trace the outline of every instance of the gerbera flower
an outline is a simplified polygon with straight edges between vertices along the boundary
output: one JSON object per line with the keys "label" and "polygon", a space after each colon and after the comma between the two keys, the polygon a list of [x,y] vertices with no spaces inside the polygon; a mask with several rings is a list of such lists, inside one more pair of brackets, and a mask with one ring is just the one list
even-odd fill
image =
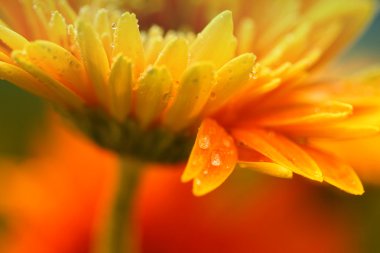
{"label": "gerbera flower", "polygon": [[[221,185],[237,166],[246,167],[272,175],[289,178],[295,173],[316,181],[325,181],[353,194],[363,194],[363,188],[353,169],[341,159],[312,145],[313,138],[324,138],[332,140],[363,137],[377,133],[380,126],[367,119],[378,115],[379,104],[375,94],[355,94],[359,86],[351,85],[355,92],[347,91],[345,80],[332,80],[311,74],[334,56],[361,32],[373,15],[375,3],[371,0],[341,1],[243,1],[207,2],[205,13],[210,14],[221,8],[231,8],[233,12],[227,10],[220,13],[198,34],[186,30],[166,31],[155,25],[140,31],[136,15],[116,8],[116,4],[108,3],[105,9],[100,1],[80,8],[79,13],[65,1],[42,1],[3,1],[0,30],[0,77],[52,102],[55,107],[98,144],[123,156],[129,156],[144,162],[177,162],[189,160],[182,176],[184,182],[193,180],[194,195],[204,195]],[[233,23],[233,13],[237,19]]]}

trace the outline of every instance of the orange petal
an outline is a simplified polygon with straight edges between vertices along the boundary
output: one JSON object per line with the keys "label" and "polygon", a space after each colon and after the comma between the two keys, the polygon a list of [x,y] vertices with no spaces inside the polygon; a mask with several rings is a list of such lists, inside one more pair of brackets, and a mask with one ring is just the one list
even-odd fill
{"label": "orange petal", "polygon": [[364,193],[363,187],[359,178],[351,166],[342,161],[336,157],[318,150],[317,149],[307,148],[307,151],[319,165],[322,171],[323,175],[325,181],[351,194],[360,195]]}
{"label": "orange petal", "polygon": [[280,165],[276,163],[270,162],[251,162],[239,161],[238,163],[238,167],[251,169],[261,173],[268,174],[268,175],[283,178],[292,178],[293,173],[292,172],[289,168]]}
{"label": "orange petal", "polygon": [[294,172],[310,179],[318,181],[322,181],[322,174],[318,166],[312,158],[295,143],[282,135],[269,131],[252,128],[248,130],[234,130],[233,133],[234,137],[248,147],[259,152],[280,165],[290,169]]}
{"label": "orange petal", "polygon": [[209,119],[205,119],[202,123],[199,129],[196,140],[187,165],[181,179],[184,182],[194,179],[193,190],[194,195],[199,196],[203,195],[213,190],[223,183],[232,172],[237,162],[237,150],[231,136],[213,120]]}
{"label": "orange petal", "polygon": [[[278,163],[284,166],[291,167],[293,167],[291,163],[284,155],[271,145],[264,139],[259,136],[256,136],[254,132],[242,130],[236,130],[232,132],[234,137],[245,145],[250,149],[252,149],[269,158],[277,163]],[[246,156],[243,160],[247,160]],[[239,159],[240,157],[240,151],[239,153]]]}
{"label": "orange petal", "polygon": [[293,172],[289,167],[283,166],[275,162],[254,150],[248,148],[242,145],[241,145],[237,147],[238,149],[238,166],[242,168],[246,168],[262,173],[277,177],[286,178],[290,178],[293,176]]}
{"label": "orange petal", "polygon": [[343,139],[352,139],[361,138],[365,137],[372,136],[380,132],[380,127],[375,125],[357,123],[353,123],[346,121],[337,123],[324,125],[323,127],[319,126],[314,126],[298,128],[296,127],[292,129],[281,129],[291,135],[314,138]]}
{"label": "orange petal", "polygon": [[329,122],[340,119],[344,118],[351,114],[353,109],[352,105],[345,103],[332,101],[321,105],[303,105],[292,107],[287,107],[278,111],[272,112],[268,115],[264,115],[261,119],[260,117],[256,122],[257,124],[262,125],[273,127],[289,126],[293,126],[295,125],[299,126],[323,123]]}

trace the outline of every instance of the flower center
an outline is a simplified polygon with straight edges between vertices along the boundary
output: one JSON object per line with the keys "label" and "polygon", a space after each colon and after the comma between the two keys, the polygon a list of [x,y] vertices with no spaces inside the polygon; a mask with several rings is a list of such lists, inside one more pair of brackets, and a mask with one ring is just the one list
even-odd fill
{"label": "flower center", "polygon": [[64,112],[63,114],[69,118],[71,122],[96,143],[100,146],[111,151],[115,152],[121,156],[130,156],[145,162],[162,163],[176,163],[188,160],[188,158],[195,140],[195,136],[189,132],[174,132],[162,127],[157,127],[144,129],[133,119],[129,118],[123,122],[119,122],[99,111],[90,110],[81,113],[75,112]]}

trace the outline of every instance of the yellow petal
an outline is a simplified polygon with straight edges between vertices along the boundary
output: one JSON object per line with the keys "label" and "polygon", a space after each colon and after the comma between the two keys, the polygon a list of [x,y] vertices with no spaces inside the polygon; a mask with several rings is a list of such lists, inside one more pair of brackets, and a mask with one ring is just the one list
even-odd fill
{"label": "yellow petal", "polygon": [[25,70],[35,77],[40,82],[45,85],[46,89],[48,90],[61,100],[59,101],[64,104],[62,105],[77,108],[82,108],[84,103],[83,99],[76,94],[61,83],[55,80],[49,76],[42,70],[32,63],[23,52],[19,51],[13,51],[12,56],[15,62]]}
{"label": "yellow petal", "polygon": [[73,23],[77,17],[76,13],[67,1],[68,0],[59,0],[58,2],[57,0],[57,5],[60,12],[65,18],[68,23]]}
{"label": "yellow petal", "polygon": [[237,34],[238,42],[238,52],[239,54],[248,52],[253,51],[250,49],[252,49],[256,33],[256,29],[255,24],[252,18],[244,18],[239,24]]}
{"label": "yellow petal", "polygon": [[179,130],[188,124],[190,120],[197,116],[203,108],[207,101],[210,95],[212,87],[215,82],[215,77],[212,64],[207,63],[198,63],[187,69],[183,76],[179,85],[177,93],[174,98],[174,100],[170,106],[163,120],[163,124],[175,130]]}
{"label": "yellow petal", "polygon": [[172,81],[170,75],[168,71],[165,67],[153,67],[146,70],[139,79],[137,92],[136,93],[136,114],[137,118],[141,125],[145,128],[160,115],[167,106],[172,89]]}
{"label": "yellow petal", "polygon": [[255,60],[255,55],[248,53],[246,53],[235,58],[230,61],[221,67],[216,73],[216,84],[213,88],[212,92],[212,96],[208,102],[205,108],[205,113],[210,113],[221,107],[225,103],[232,97],[236,94],[240,92],[245,86],[250,77]]}
{"label": "yellow petal", "polygon": [[304,23],[299,26],[296,30],[283,37],[282,40],[275,44],[275,47],[267,54],[265,56],[261,61],[262,64],[268,66],[275,66],[286,61],[292,62],[298,59],[302,53],[307,47],[308,45],[306,42],[308,35],[311,31],[311,27],[309,23]]}
{"label": "yellow petal", "polygon": [[89,94],[90,88],[86,79],[85,71],[83,65],[70,52],[54,43],[47,41],[34,41],[36,42],[29,43],[25,50],[31,62],[37,66],[43,71],[66,86],[86,99],[91,101]]}
{"label": "yellow petal", "polygon": [[236,139],[244,144],[248,147],[262,154],[278,164],[290,169],[294,172],[310,179],[318,181],[322,181],[322,174],[318,166],[309,155],[296,144],[285,137],[273,132],[253,128],[249,128],[249,130],[234,130],[233,134]]}
{"label": "yellow petal", "polygon": [[68,48],[69,44],[68,43],[67,30],[67,26],[66,22],[64,18],[59,12],[55,11],[51,14],[51,18],[49,24],[49,34],[50,40],[56,43],[61,45],[66,48]]}
{"label": "yellow petal", "polygon": [[0,41],[1,41],[10,48],[14,50],[21,49],[23,49],[26,44],[27,46],[28,42],[29,41],[19,34],[4,26],[0,25]]}
{"label": "yellow petal", "polygon": [[120,121],[124,120],[129,113],[131,109],[132,103],[132,85],[133,87],[132,78],[132,63],[123,56],[119,55],[112,67],[109,79],[110,95],[110,99],[111,107],[110,105],[111,112],[115,118]]}
{"label": "yellow petal", "polygon": [[147,34],[147,38],[144,44],[145,54],[146,65],[148,65],[153,64],[156,60],[165,44],[163,37],[163,31],[160,27],[156,26],[152,26],[149,30]]}
{"label": "yellow petal", "polygon": [[179,80],[182,74],[187,66],[188,58],[188,46],[186,41],[182,38],[178,38],[171,41],[163,48],[156,61],[154,65],[159,66],[166,66],[172,76],[174,80]]}
{"label": "yellow petal", "polygon": [[233,24],[232,15],[231,11],[224,11],[217,16],[206,26],[202,32],[198,34],[196,40],[192,44],[190,48],[190,58],[191,62],[202,61],[210,61],[215,64],[216,68],[218,68],[232,58],[235,52],[237,43],[236,44],[236,39],[233,35]]}
{"label": "yellow petal", "polygon": [[54,101],[56,97],[52,92],[36,80],[27,72],[20,68],[10,64],[4,62],[0,62],[0,80],[5,80],[11,83],[16,85],[21,88],[38,96]]}
{"label": "yellow petal", "polygon": [[301,0],[285,0],[287,1],[279,0],[271,1],[263,1],[253,6],[255,8],[254,13],[260,21],[258,24],[261,27],[257,27],[261,35],[257,37],[257,47],[261,50],[270,48],[270,45],[273,45],[273,42],[278,40],[278,37],[288,30],[296,24],[299,17],[300,10],[302,6]]}
{"label": "yellow petal", "polygon": [[112,28],[111,22],[109,18],[109,11],[105,9],[101,9],[96,12],[94,23],[94,27],[97,32],[99,35],[101,41],[106,52],[109,62],[112,62],[112,49],[113,51],[112,45],[113,47],[112,41],[113,37]]}
{"label": "yellow petal", "polygon": [[95,90],[98,99],[105,108],[109,108],[109,90],[107,86],[107,81],[110,70],[108,59],[104,48],[98,36],[91,25],[79,20],[77,30],[77,40],[80,50],[81,55],[86,71]]}
{"label": "yellow petal", "polygon": [[284,81],[286,81],[291,78],[294,77],[298,78],[304,74],[305,70],[309,69],[318,61],[322,54],[322,52],[318,47],[317,49],[311,50],[305,55],[294,63],[282,77]]}
{"label": "yellow petal", "polygon": [[363,187],[359,178],[356,174],[352,167],[347,164],[336,157],[318,150],[317,149],[307,148],[307,151],[318,164],[323,173],[324,181],[325,181],[351,194],[360,195],[364,193]]}
{"label": "yellow petal", "polygon": [[[41,30],[41,25],[39,21],[39,18],[34,7],[34,3],[38,1],[28,0],[23,0],[22,3],[23,7],[22,10],[26,20],[27,20],[28,24],[28,33],[29,35],[30,33],[33,38],[46,38],[46,30],[42,29]],[[38,4],[36,7],[38,8]]]}
{"label": "yellow petal", "polygon": [[284,178],[292,178],[293,174],[291,170],[288,168],[284,166],[282,166],[276,163],[270,162],[252,162],[238,161],[238,166],[242,168],[247,168],[258,172],[277,177]]}
{"label": "yellow petal", "polygon": [[113,56],[116,56],[121,53],[128,58],[130,58],[135,65],[134,68],[134,72],[137,79],[138,73],[140,73],[144,67],[145,62],[144,57],[144,51],[140,33],[139,31],[138,22],[135,15],[130,13],[126,12],[120,18],[117,23],[114,35],[114,45]]}
{"label": "yellow petal", "polygon": [[225,181],[232,172],[236,164],[237,158],[237,151],[232,138],[214,121],[210,119],[205,119],[202,123],[199,129],[196,140],[187,165],[181,179],[184,182],[194,179],[193,186],[193,193],[197,196],[201,196],[215,189]]}
{"label": "yellow petal", "polygon": [[48,31],[49,33],[49,26],[48,28],[49,21],[47,13],[48,12],[47,7],[42,1],[33,1],[33,11],[35,15],[38,25],[39,31],[43,37],[38,36],[40,37],[38,38],[48,38],[49,36]]}
{"label": "yellow petal", "polygon": [[105,9],[101,9],[96,12],[94,23],[94,26],[98,34],[102,35],[105,34],[111,34],[112,27],[109,20],[108,11]]}

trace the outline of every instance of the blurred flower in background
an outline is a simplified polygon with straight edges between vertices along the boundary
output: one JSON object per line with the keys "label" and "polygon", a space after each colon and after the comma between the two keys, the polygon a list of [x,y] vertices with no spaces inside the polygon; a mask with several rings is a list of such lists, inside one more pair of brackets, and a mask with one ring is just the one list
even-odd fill
{"label": "blurred flower in background", "polygon": [[[254,251],[277,252],[358,252],[359,238],[356,233],[355,221],[347,222],[351,217],[340,209],[317,188],[301,180],[291,181],[272,180],[264,177],[257,177],[248,171],[244,171],[234,177],[225,187],[203,198],[194,197],[191,193],[190,186],[181,184],[179,180],[181,171],[174,168],[152,167],[145,172],[140,188],[136,210],[137,224],[143,252],[211,252],[217,250],[221,252],[250,252]],[[91,248],[96,244],[96,231],[101,227],[106,208],[110,204],[116,181],[116,157],[96,147],[79,135],[63,129],[59,126],[53,125],[45,138],[34,146],[34,156],[23,163],[3,159],[3,167],[1,171],[1,195],[0,206],[4,221],[4,231],[1,237],[1,252],[12,253],[30,252],[35,253],[92,252]]]}
{"label": "blurred flower in background", "polygon": [[[62,17],[55,13],[48,26],[44,25],[45,11],[56,4],[67,20],[76,19],[63,2],[36,1],[32,8],[36,13],[11,18],[8,12],[3,12],[4,19],[29,40],[48,39],[68,50],[84,64],[71,56],[71,61],[55,61],[68,56],[55,45],[40,41],[30,43],[3,27],[2,35],[3,78],[52,101],[59,112],[69,119],[100,145],[117,153],[126,152],[145,157],[147,150],[126,145],[133,135],[139,142],[147,133],[135,131],[140,128],[155,129],[157,125],[170,129],[170,133],[158,131],[162,145],[180,130],[188,130],[180,138],[184,150],[188,149],[187,133],[193,133],[205,115],[214,119],[203,120],[183,180],[194,180],[194,194],[202,195],[216,188],[230,175],[235,164],[276,176],[291,177],[293,172],[318,181],[324,180],[354,194],[362,194],[361,184],[346,160],[365,178],[376,183],[379,162],[375,151],[380,144],[378,138],[372,137],[379,125],[379,70],[348,72],[348,68],[324,65],[359,34],[370,18],[372,1],[353,1],[345,5],[340,1],[296,1],[268,3],[264,1],[253,3],[234,1],[158,1],[115,1],[95,1],[79,12],[82,19],[69,28],[69,40],[62,40]],[[375,188],[359,201],[306,183],[298,178],[290,182],[266,178],[239,170],[223,188],[201,199],[191,196],[187,185],[178,184],[180,176],[176,169],[151,168],[145,172],[136,199],[136,222],[134,230],[139,235],[143,252],[253,252],[361,252],[379,247],[372,238],[377,233],[372,228],[380,221],[371,215],[380,209],[370,199],[378,193]],[[17,163],[5,157],[1,163],[0,238],[0,250],[7,252],[88,252],[95,247],[117,187],[116,155],[99,149],[72,130],[63,130],[61,125],[68,125],[52,116],[45,119],[41,102],[4,83],[1,94],[3,115],[0,128],[5,136],[0,148],[6,153],[18,154]],[[143,30],[156,23],[166,30],[181,29],[179,33],[169,31],[163,38],[163,31],[157,25],[142,33],[145,53],[118,57],[115,51],[139,53],[139,39],[136,35],[136,18],[126,13],[116,22],[105,21],[119,16],[118,7],[135,12]],[[185,88],[187,83],[187,79],[198,78],[200,90],[176,88],[169,100],[154,100],[160,94],[166,94],[166,85],[176,80]],[[132,88],[138,83],[136,111],[131,114],[126,103],[130,94],[119,89],[119,80],[128,81]],[[178,50],[187,48],[182,40],[192,45],[187,60],[196,64],[181,69]],[[360,68],[377,61],[377,47],[371,57],[361,48]],[[112,61],[110,79],[104,78],[115,90],[114,98],[102,85],[102,75]],[[128,117],[135,118],[139,125],[125,125],[131,129],[126,136],[120,135],[120,124]],[[199,33],[216,14],[225,9],[233,10],[236,40],[232,34],[232,18],[230,12],[223,12],[196,37],[190,31]],[[157,161],[170,154],[166,149],[148,159]],[[358,54],[343,57],[344,64],[357,60]],[[111,33],[116,30],[120,37],[112,43]],[[76,2],[71,5],[77,12],[84,3]],[[156,83],[160,90],[146,88],[148,83]],[[95,61],[104,68],[99,72],[91,64]],[[172,80],[167,78],[163,66],[169,68]],[[8,3],[7,8],[18,10],[17,5]],[[205,90],[207,83],[213,83],[215,88]],[[215,66],[204,64],[205,59],[213,62]],[[101,6],[109,8],[94,13]],[[147,63],[153,64],[153,68],[144,68]],[[355,137],[361,140],[339,140]],[[18,127],[11,125],[12,117]],[[130,41],[123,41],[123,33]],[[188,94],[188,100],[179,99]],[[170,40],[173,35],[181,39]],[[348,205],[353,212],[347,214]],[[37,15],[36,20],[27,15]],[[18,65],[22,70],[11,67]]]}

